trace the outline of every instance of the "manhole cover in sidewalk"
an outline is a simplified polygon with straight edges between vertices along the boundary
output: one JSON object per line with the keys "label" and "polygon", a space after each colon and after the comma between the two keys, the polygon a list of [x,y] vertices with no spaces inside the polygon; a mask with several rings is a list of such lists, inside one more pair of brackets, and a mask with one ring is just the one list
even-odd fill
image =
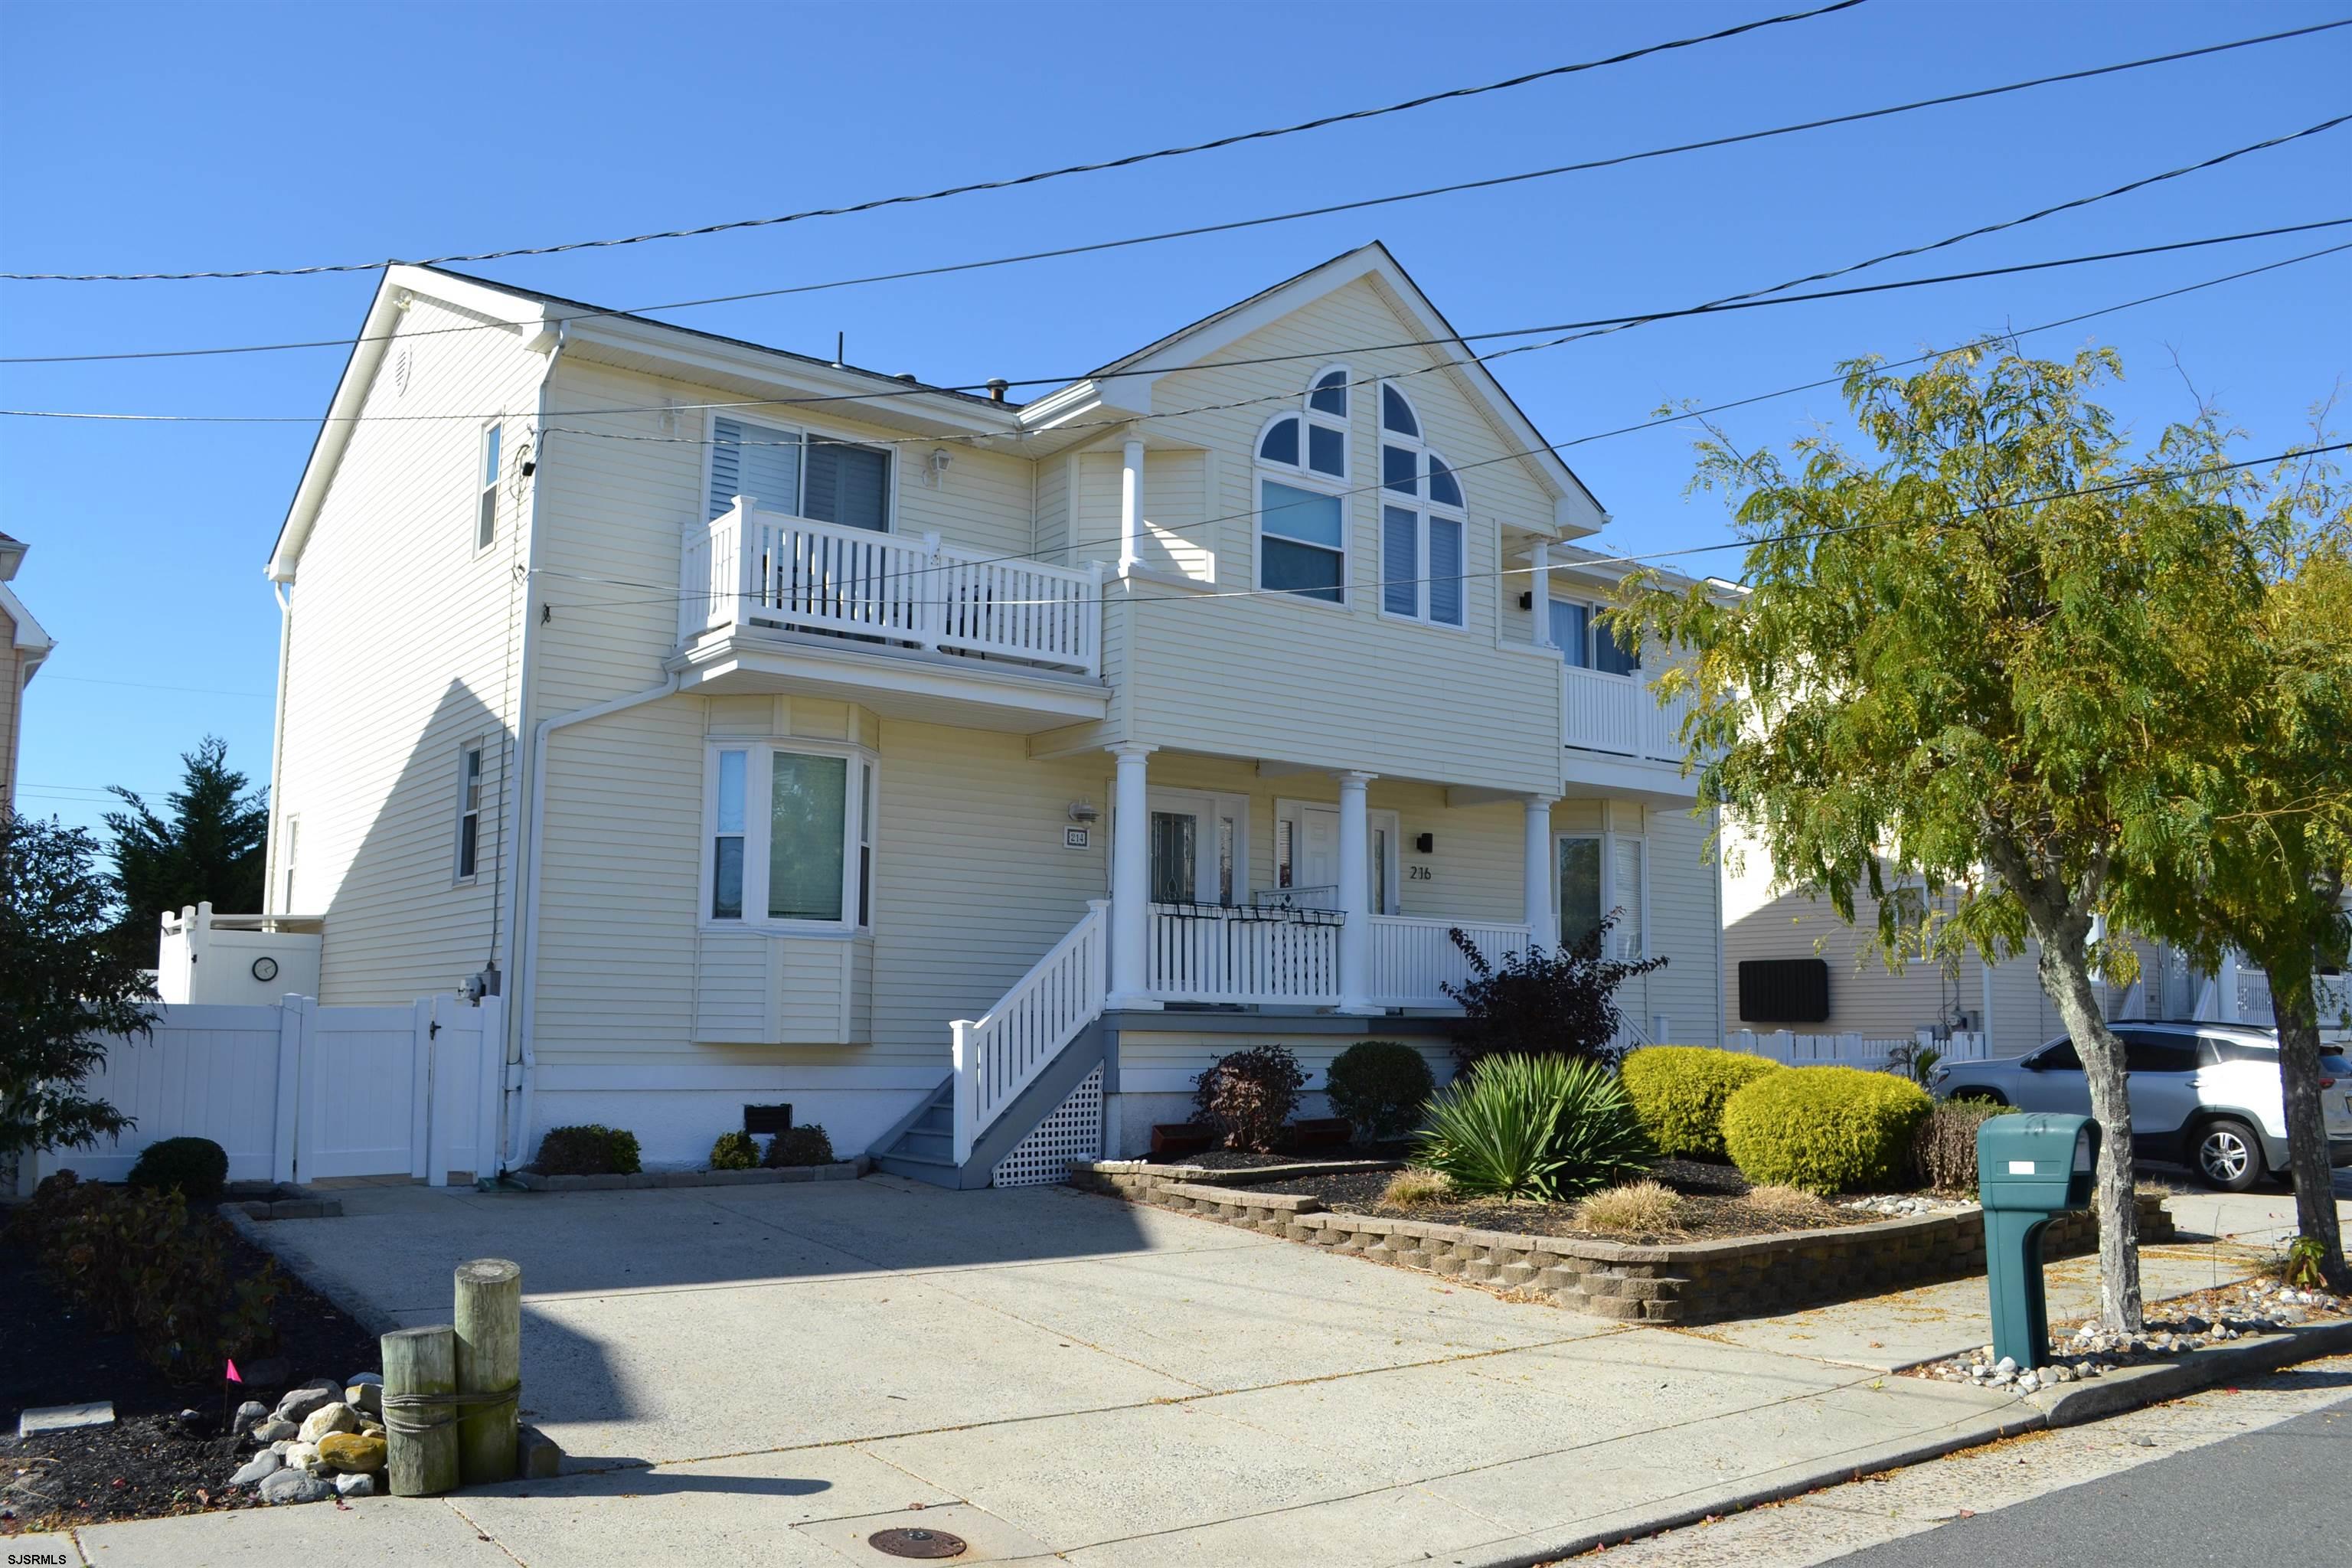
{"label": "manhole cover in sidewalk", "polygon": [[902,1527],[877,1531],[867,1537],[867,1543],[878,1552],[902,1558],[938,1560],[956,1557],[966,1551],[967,1543],[961,1537],[942,1531]]}

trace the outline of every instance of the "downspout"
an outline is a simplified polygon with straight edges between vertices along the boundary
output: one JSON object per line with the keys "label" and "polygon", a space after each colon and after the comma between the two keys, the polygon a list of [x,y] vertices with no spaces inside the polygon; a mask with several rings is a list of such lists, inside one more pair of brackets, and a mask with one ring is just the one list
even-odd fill
{"label": "downspout", "polygon": [[[274,596],[280,611],[280,646],[273,726],[273,741],[269,791],[269,839],[265,850],[265,886],[261,902],[264,914],[271,912],[273,897],[278,887],[278,876],[282,847],[282,777],[288,676],[289,671],[291,605],[289,583],[279,582],[273,584]],[[291,914],[292,910],[277,910],[278,914]]]}
{"label": "downspout", "polygon": [[512,1121],[501,1163],[509,1166],[521,1163],[530,1129],[535,1064],[535,1014],[540,922],[540,887],[546,770],[550,736],[553,731],[597,719],[677,693],[681,679],[675,672],[656,687],[541,721],[535,730],[530,766],[530,794],[525,871],[519,883],[527,890],[522,917],[521,966],[516,980],[520,1045],[520,1116]]}
{"label": "downspout", "polygon": [[1716,846],[1717,866],[1713,879],[1716,974],[1715,1005],[1717,1016],[1717,1047],[1727,1045],[1727,980],[1724,968],[1723,873],[1720,825],[1721,810],[1719,803],[1710,805],[1710,838]]}
{"label": "downspout", "polygon": [[[514,721],[508,731],[519,739],[529,718],[538,640],[530,607],[541,551],[543,483],[540,473],[547,462],[549,401],[552,381],[568,342],[568,321],[560,321],[536,395],[536,425],[532,434],[532,478],[520,602],[522,645],[516,679]],[[499,900],[505,908],[494,913],[505,934],[503,955],[493,942],[493,960],[502,957],[510,984],[518,972],[515,952],[522,894],[520,877],[508,877]],[[513,853],[532,837],[521,818],[523,780],[519,770],[509,766],[503,784],[505,820],[518,826],[513,843],[500,847],[500,872],[504,876]],[[510,1005],[507,1015],[510,1033],[501,1058],[510,1065],[522,1062],[518,1009]],[[517,1162],[507,1155],[527,1135],[528,1128],[509,1118],[501,1142],[500,1171]],[[505,1109],[520,1084],[506,1087],[499,1102]]]}

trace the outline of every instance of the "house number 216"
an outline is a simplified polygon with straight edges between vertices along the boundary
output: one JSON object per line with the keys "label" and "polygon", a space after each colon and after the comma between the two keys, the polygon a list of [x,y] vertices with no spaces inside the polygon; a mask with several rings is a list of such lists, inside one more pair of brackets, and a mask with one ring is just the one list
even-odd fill
{"label": "house number 216", "polygon": [[1412,864],[1408,866],[1408,879],[1417,881],[1429,881],[1433,879],[1432,868],[1426,865]]}

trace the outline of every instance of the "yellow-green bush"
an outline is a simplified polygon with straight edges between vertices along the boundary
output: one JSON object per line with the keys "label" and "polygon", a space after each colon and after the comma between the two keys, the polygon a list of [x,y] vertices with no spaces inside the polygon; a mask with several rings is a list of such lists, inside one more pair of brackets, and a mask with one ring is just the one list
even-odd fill
{"label": "yellow-green bush", "polygon": [[1697,1047],[1654,1046],[1634,1050],[1622,1062],[1621,1077],[1644,1129],[1663,1155],[1721,1159],[1726,1153],[1722,1127],[1724,1107],[1733,1094],[1759,1078],[1781,1069],[1777,1062],[1753,1054]]}
{"label": "yellow-green bush", "polygon": [[1931,1099],[1916,1085],[1890,1074],[1842,1067],[1790,1068],[1763,1075],[1733,1094],[1724,1107],[1722,1126],[1727,1151],[1744,1176],[1756,1184],[1785,1184],[1822,1194],[1896,1184],[1906,1175],[1913,1134],[1931,1110]]}

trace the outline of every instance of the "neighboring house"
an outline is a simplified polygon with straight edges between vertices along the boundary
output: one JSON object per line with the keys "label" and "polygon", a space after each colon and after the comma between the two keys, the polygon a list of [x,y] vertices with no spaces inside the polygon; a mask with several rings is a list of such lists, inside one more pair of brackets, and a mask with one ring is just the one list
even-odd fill
{"label": "neighboring house", "polygon": [[0,531],[0,655],[5,655],[0,661],[0,808],[13,807],[20,746],[22,706],[26,687],[55,645],[10,586],[29,547],[24,542]]}
{"label": "neighboring house", "polygon": [[425,268],[389,269],[268,565],[286,593],[268,913],[323,927],[322,1003],[395,1003],[475,979],[511,1000],[508,1159],[520,1163],[549,1125],[595,1120],[632,1127],[654,1163],[698,1163],[718,1132],[788,1114],[917,1175],[954,1184],[1057,1178],[1069,1153],[1139,1151],[1216,1056],[1261,1040],[1291,1045],[1313,1075],[1357,1039],[1408,1038],[1444,1069],[1454,924],[1495,955],[1623,907],[1626,949],[1671,960],[1622,996],[1639,1036],[1719,1038],[1718,904],[1706,820],[1641,674],[1589,625],[1614,574],[1567,544],[1606,516],[1384,247],[1371,245],[1305,272],[1029,403],[953,391]]}
{"label": "neighboring house", "polygon": [[[1880,905],[1864,888],[1857,890],[1852,925],[1811,889],[1781,882],[1757,840],[1727,821],[1723,858],[1723,1002],[1728,1029],[1904,1041],[1920,1032],[1983,1034],[1985,1055],[2006,1058],[2032,1050],[2066,1033],[2039,980],[2036,943],[2016,958],[1990,965],[1972,952],[1951,967],[1935,959],[1907,957],[1892,968],[1873,947]],[[2233,958],[2217,974],[2196,971],[2179,952],[2159,944],[2140,942],[2138,979],[2127,984],[2094,980],[2094,990],[2108,1019],[2204,1019],[2268,1025],[2271,1018],[2265,977]],[[2332,1036],[2342,1032],[2346,990],[2341,976],[2322,980],[2323,1028]],[[1900,881],[1890,871],[1882,879],[1892,897]]]}

